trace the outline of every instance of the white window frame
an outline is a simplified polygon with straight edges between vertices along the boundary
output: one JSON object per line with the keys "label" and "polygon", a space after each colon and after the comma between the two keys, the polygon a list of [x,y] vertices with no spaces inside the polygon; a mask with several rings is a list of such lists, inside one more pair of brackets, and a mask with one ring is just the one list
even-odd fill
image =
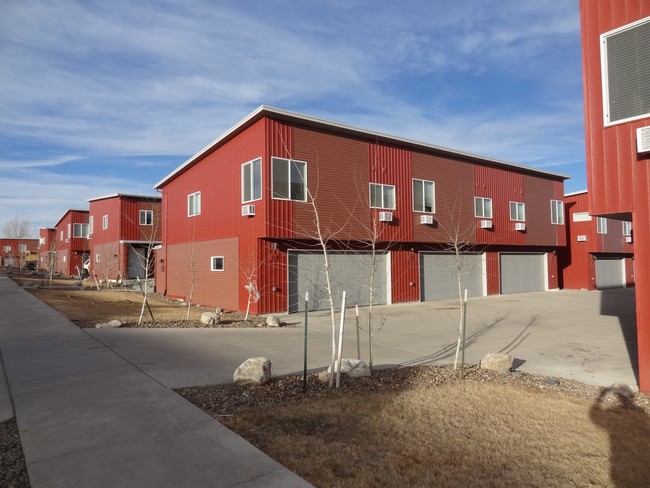
{"label": "white window frame", "polygon": [[521,202],[511,201],[509,202],[510,210],[510,221],[525,222],[525,203]]}
{"label": "white window frame", "polygon": [[107,230],[109,227],[109,218],[108,214],[102,216],[102,228],[103,230]]}
{"label": "white window frame", "polygon": [[92,216],[89,216],[89,220],[88,224],[89,226],[88,231],[88,235],[92,235],[94,231],[94,216],[90,215]]}
{"label": "white window frame", "polygon": [[99,253],[95,254],[95,261],[96,263],[100,263],[101,261],[101,255],[102,254]]}
{"label": "white window frame", "polygon": [[[492,219],[493,217],[493,211],[492,198],[486,197],[474,197],[474,209],[475,217],[479,218]],[[486,209],[486,203],[490,203],[489,204]],[[479,201],[480,203],[480,209],[479,206]]]}
{"label": "white window frame", "polygon": [[632,232],[632,222],[628,221],[623,221],[622,224],[622,232],[623,236],[631,236]]}
{"label": "white window frame", "polygon": [[[217,271],[221,272],[225,270],[225,261],[224,256],[211,256],[210,260],[211,270],[212,271]],[[221,266],[216,265],[220,262],[217,260],[221,260],[220,261]]]}
{"label": "white window frame", "polygon": [[564,225],[564,202],[561,200],[553,200],[553,198],[550,202],[551,208],[551,223],[554,225]]}
{"label": "white window frame", "polygon": [[18,246],[18,250],[19,252],[26,253],[27,251],[27,245],[25,244],[19,244]]}
{"label": "white window frame", "polygon": [[[88,234],[88,225],[90,224],[80,223],[75,223],[73,226],[73,237],[76,238],[87,238]],[[84,232],[85,229],[85,234]]]}
{"label": "white window frame", "polygon": [[596,228],[597,234],[606,234],[608,233],[607,226],[607,219],[603,217],[596,217]]}
{"label": "white window frame", "polygon": [[241,202],[246,203],[263,199],[262,198],[262,157],[257,158],[242,164],[241,169]]}
{"label": "white window frame", "polygon": [[192,217],[197,216],[201,214],[201,193],[202,192],[198,191],[187,195],[187,211],[188,217]]}
{"label": "white window frame", "polygon": [[[371,208],[394,210],[396,209],[396,188],[394,185],[375,183],[369,183],[369,203]],[[373,196],[373,189],[375,189],[375,195],[378,195],[380,201],[373,204],[373,200],[377,200]]]}
{"label": "white window frame", "polygon": [[608,63],[607,44],[609,39],[626,31],[635,29],[646,23],[650,23],[650,16],[602,34],[600,37],[601,45],[601,68],[602,88],[604,125],[607,126],[618,124],[640,119],[650,116],[650,112],[645,113],[632,116],[621,119],[611,120],[610,113],[610,102],[609,98],[610,94],[608,71]]}
{"label": "white window frame", "polygon": [[[435,214],[435,182],[430,180],[426,180],[414,178],[412,179],[413,207],[413,212],[428,213]],[[416,186],[421,186],[422,202],[416,202]],[[431,191],[430,194],[431,209],[427,211],[427,190]]]}
{"label": "white window frame", "polygon": [[139,211],[139,225],[144,226],[153,226],[153,210],[146,210],[142,209],[140,210]]}
{"label": "white window frame", "polygon": [[63,241],[64,241],[64,232],[62,229],[60,232],[60,239],[58,240]]}
{"label": "white window frame", "polygon": [[[272,183],[272,198],[278,200],[305,202],[307,201],[307,179],[308,175],[307,170],[307,162],[296,160],[276,157],[272,157],[271,163]],[[287,196],[284,196],[284,192],[281,193],[276,182],[276,176],[279,176],[280,169],[285,174],[281,175],[286,177],[287,185]],[[302,180],[302,195],[296,195],[294,198],[294,186],[300,185],[300,180]],[[299,179],[293,171],[295,165],[295,169],[302,165],[302,171],[298,171]],[[286,168],[280,168],[280,164],[286,164]]]}
{"label": "white window frame", "polygon": [[4,245],[3,248],[3,252],[7,253],[8,252],[10,253],[12,250],[12,246],[10,245]]}
{"label": "white window frame", "polygon": [[69,240],[72,234],[71,230],[72,226],[71,223],[68,223],[67,226],[67,237]]}

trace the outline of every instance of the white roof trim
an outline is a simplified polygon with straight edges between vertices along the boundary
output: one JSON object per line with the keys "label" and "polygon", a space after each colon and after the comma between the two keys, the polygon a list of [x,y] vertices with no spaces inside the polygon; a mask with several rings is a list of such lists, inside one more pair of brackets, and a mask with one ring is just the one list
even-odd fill
{"label": "white roof trim", "polygon": [[567,194],[566,192],[564,196],[567,197],[574,196],[587,193],[589,191],[586,189],[582,190],[572,192],[568,193]]}
{"label": "white roof trim", "polygon": [[106,199],[120,197],[133,198],[144,199],[148,199],[161,200],[162,197],[158,195],[142,195],[130,194],[118,193],[110,194],[91,198],[86,200],[87,202],[91,202]]}

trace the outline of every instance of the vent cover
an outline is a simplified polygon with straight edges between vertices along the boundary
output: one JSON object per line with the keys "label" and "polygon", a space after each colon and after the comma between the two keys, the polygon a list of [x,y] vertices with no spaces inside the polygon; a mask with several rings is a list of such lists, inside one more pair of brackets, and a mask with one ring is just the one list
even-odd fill
{"label": "vent cover", "polygon": [[637,128],[637,153],[646,153],[650,152],[650,126],[646,127]]}

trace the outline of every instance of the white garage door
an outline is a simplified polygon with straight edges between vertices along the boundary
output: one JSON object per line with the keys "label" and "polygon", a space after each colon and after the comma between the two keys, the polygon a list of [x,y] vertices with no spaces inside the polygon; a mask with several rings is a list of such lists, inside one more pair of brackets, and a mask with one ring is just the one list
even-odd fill
{"label": "white garage door", "polygon": [[[458,278],[456,260],[454,254],[442,253],[420,253],[420,271],[421,297],[422,301],[458,298]],[[485,296],[486,285],[484,259],[482,254],[465,254],[460,257],[462,265],[460,267],[461,289],[468,289],[468,296]]]}
{"label": "white garage door", "polygon": [[596,282],[597,289],[618,288],[625,286],[625,264],[623,258],[598,258],[595,260]]}
{"label": "white garage door", "polygon": [[500,273],[501,293],[504,294],[539,291],[543,291],[547,289],[547,279],[546,254],[527,254],[500,254]]}
{"label": "white garage door", "polygon": [[[389,254],[376,254],[374,266],[372,255],[367,253],[330,252],[328,256],[330,261],[330,278],[336,307],[340,307],[342,292],[346,290],[346,305],[350,307],[356,304],[363,306],[370,304],[371,275],[374,268],[373,289],[373,304],[385,304],[389,302],[390,276]],[[304,300],[305,292],[309,293],[308,310],[315,310],[327,309],[329,304],[324,267],[324,257],[322,252],[289,252],[289,313],[304,311],[305,304]]]}

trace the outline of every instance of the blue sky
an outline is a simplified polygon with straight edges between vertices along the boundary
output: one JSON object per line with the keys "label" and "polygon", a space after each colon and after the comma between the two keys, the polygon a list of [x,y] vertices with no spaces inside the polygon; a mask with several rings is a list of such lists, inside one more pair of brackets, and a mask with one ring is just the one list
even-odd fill
{"label": "blue sky", "polygon": [[520,0],[457,0],[387,1],[333,0],[326,2],[282,0],[248,1],[173,0],[140,1],[3,0],[0,6],[0,232],[5,221],[16,216],[29,219],[35,226],[53,226],[68,208],[87,208],[86,199],[111,193],[155,194],[154,184],[260,105],[269,105],[349,125],[569,175],[566,192],[586,189],[578,0],[527,3]]}

